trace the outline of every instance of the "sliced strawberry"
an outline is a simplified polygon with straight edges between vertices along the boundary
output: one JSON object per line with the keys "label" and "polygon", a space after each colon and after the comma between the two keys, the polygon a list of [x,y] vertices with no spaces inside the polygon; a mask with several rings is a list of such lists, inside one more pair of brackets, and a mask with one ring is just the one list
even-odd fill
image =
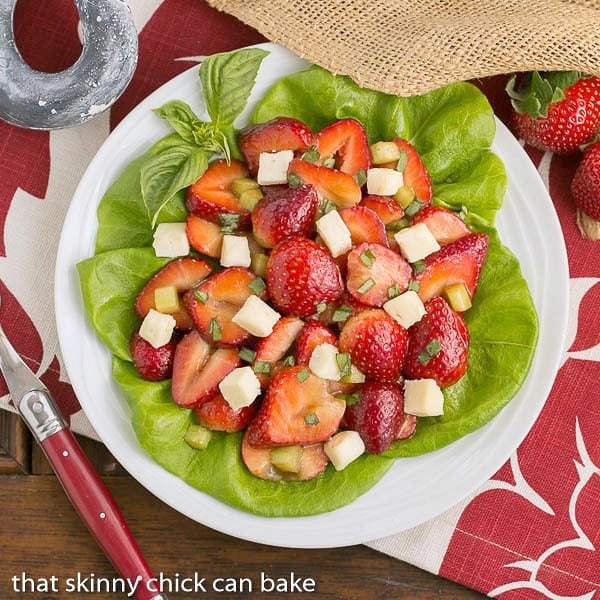
{"label": "sliced strawberry", "polygon": [[202,254],[216,258],[220,256],[223,237],[220,226],[214,223],[191,214],[187,217],[186,232],[190,245],[196,250]]}
{"label": "sliced strawberry", "polygon": [[186,335],[177,346],[174,359],[172,385],[172,396],[175,403],[181,406],[189,407],[207,400],[217,391],[218,385],[224,378],[228,374],[240,364],[238,352],[232,349],[218,349],[210,356],[210,347],[203,339],[198,332],[194,330]]}
{"label": "sliced strawberry", "polygon": [[419,297],[424,302],[435,296],[441,295],[445,288],[456,283],[464,283],[472,298],[476,291],[481,270],[486,258],[489,242],[488,235],[481,233],[473,233],[445,246],[425,259],[423,269],[415,276],[419,286]]}
{"label": "sliced strawberry", "polygon": [[412,224],[425,223],[432,234],[440,245],[446,245],[455,241],[471,233],[470,230],[461,218],[454,212],[443,207],[429,206],[416,213]]}
{"label": "sliced strawberry", "polygon": [[173,365],[173,361],[178,339],[174,337],[166,344],[158,348],[154,348],[151,344],[142,338],[141,338],[137,332],[132,336],[130,343],[130,350],[134,366],[142,378],[151,381],[159,381],[167,379],[171,376]]}
{"label": "sliced strawberry", "polygon": [[403,172],[404,184],[410,187],[414,190],[417,199],[426,205],[430,204],[432,196],[432,188],[431,179],[427,169],[419,154],[412,144],[405,140],[397,137],[394,141],[401,151],[405,152],[407,156],[407,160],[405,168]]}
{"label": "sliced strawberry", "polygon": [[408,287],[412,274],[412,270],[409,264],[398,254],[382,245],[370,243],[362,243],[349,253],[347,262],[348,266],[347,287],[351,295],[360,302],[372,306],[382,306],[390,297],[389,289],[394,287],[397,294],[404,292]]}
{"label": "sliced strawberry", "polygon": [[319,321],[309,321],[303,327],[296,340],[295,359],[297,365],[308,365],[311,356],[314,349],[321,344],[328,343],[335,345],[337,344],[337,338],[334,333]]}
{"label": "sliced strawberry", "polygon": [[[167,264],[150,279],[136,298],[135,309],[140,318],[144,318],[150,309],[155,308],[154,293],[157,288],[175,286],[179,293],[183,293],[197,285],[205,279],[212,269],[206,262],[200,259],[186,257],[174,260]],[[172,315],[176,320],[177,328],[187,330],[193,327],[192,319],[184,308]]]}
{"label": "sliced strawberry", "polygon": [[404,418],[400,424],[396,438],[396,440],[400,440],[409,438],[413,435],[416,429],[417,423],[417,417],[413,415],[404,414]]}
{"label": "sliced strawberry", "polygon": [[245,165],[239,161],[233,160],[228,164],[226,160],[216,160],[210,164],[207,170],[196,182],[189,187],[187,194],[187,208],[192,214],[221,225],[220,215],[237,215],[240,228],[250,223],[250,212],[239,203],[238,199],[232,192],[232,183],[237,179],[248,177],[248,171]]}
{"label": "sliced strawberry", "polygon": [[260,339],[256,347],[256,360],[273,363],[282,359],[290,348],[305,325],[302,320],[296,317],[282,317],[275,325],[271,334],[264,338]]}
{"label": "sliced strawberry", "polygon": [[302,317],[316,313],[318,304],[336,301],[343,294],[343,282],[339,268],[329,253],[313,241],[298,236],[279,243],[273,250],[268,260],[266,277],[269,295],[276,308],[282,313]]}
{"label": "sliced strawberry", "polygon": [[350,352],[352,363],[365,374],[368,379],[384,382],[398,380],[401,372],[408,346],[408,332],[396,322],[384,311],[380,309],[371,309],[350,317],[345,323],[341,332],[339,340],[340,352]]}
{"label": "sliced strawberry", "polygon": [[315,188],[310,185],[302,185],[295,188],[285,188],[280,195],[271,195],[261,200],[252,212],[253,233],[257,240],[263,247],[271,248],[281,241],[295,235],[308,236],[312,229],[319,204],[319,200]]}
{"label": "sliced strawberry", "polygon": [[240,431],[246,428],[256,413],[258,404],[257,402],[237,410],[232,409],[220,393],[216,393],[193,410],[200,424],[211,430],[218,431],[233,432]]}
{"label": "sliced strawberry", "polygon": [[455,383],[464,375],[467,369],[469,338],[468,329],[461,315],[455,313],[442,297],[435,297],[427,302],[425,306],[427,313],[421,320],[409,329],[409,346],[404,367],[404,372],[409,379],[435,379],[440,387],[446,387]]}
{"label": "sliced strawberry", "polygon": [[307,149],[313,144],[314,136],[309,127],[300,121],[290,117],[279,117],[270,121],[246,128],[239,134],[239,145],[247,163],[249,169],[253,176],[257,175],[259,164],[259,157],[261,152],[273,152],[285,150],[302,151]]}
{"label": "sliced strawberry", "polygon": [[337,170],[317,165],[298,159],[293,159],[288,168],[288,175],[296,175],[302,183],[314,186],[320,197],[329,200],[341,208],[350,207],[359,203],[361,199],[361,189],[355,180],[352,176]]}
{"label": "sliced strawberry", "polygon": [[326,381],[311,374],[307,367],[298,366],[282,369],[272,378],[259,412],[248,428],[248,442],[254,446],[265,446],[306,445],[324,441],[333,435],[337,430],[345,409],[345,403],[329,394]]}
{"label": "sliced strawberry", "polygon": [[344,222],[350,231],[353,245],[357,245],[366,242],[378,244],[387,247],[388,242],[385,225],[374,211],[364,206],[356,206],[354,207],[341,209],[339,212]]}
{"label": "sliced strawberry", "polygon": [[214,274],[195,289],[187,293],[184,297],[184,304],[198,330],[206,340],[219,346],[228,346],[241,344],[250,337],[249,333],[233,322],[232,319],[247,299],[253,292],[249,285],[257,278],[250,270],[240,267],[233,267]]}
{"label": "sliced strawberry", "polygon": [[398,203],[393,199],[394,198],[374,195],[369,195],[364,197],[361,202],[361,206],[364,206],[374,211],[385,225],[398,220],[404,216],[404,211]]}
{"label": "sliced strawberry", "polygon": [[336,169],[353,176],[362,170],[366,171],[370,166],[370,153],[367,136],[364,128],[361,123],[354,119],[349,118],[340,120],[322,129],[316,136],[316,146],[320,156],[320,161],[333,157],[336,161]]}
{"label": "sliced strawberry", "polygon": [[404,421],[404,396],[402,387],[396,383],[366,382],[359,391],[359,402],[347,407],[344,417],[345,424],[349,428],[359,433],[369,453],[378,454],[388,449],[396,439]]}
{"label": "sliced strawberry", "polygon": [[307,480],[315,478],[324,471],[328,463],[328,459],[321,443],[303,447],[300,463],[300,469],[298,473],[293,474],[280,471],[271,463],[271,449],[266,447],[262,448],[251,446],[248,440],[249,435],[247,431],[243,438],[241,450],[243,461],[250,472],[258,478],[274,481],[289,480]]}

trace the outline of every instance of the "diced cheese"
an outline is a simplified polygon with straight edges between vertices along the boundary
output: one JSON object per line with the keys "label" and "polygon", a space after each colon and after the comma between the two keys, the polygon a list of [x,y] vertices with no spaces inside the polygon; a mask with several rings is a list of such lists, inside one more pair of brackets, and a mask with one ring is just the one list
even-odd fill
{"label": "diced cheese", "polygon": [[259,395],[261,390],[260,383],[254,372],[250,366],[233,369],[219,384],[219,389],[223,397],[233,410],[238,410],[244,407],[250,406]]}
{"label": "diced cheese", "polygon": [[367,190],[369,194],[385,196],[393,196],[404,183],[403,176],[400,172],[394,169],[384,168],[372,168],[367,171]]}
{"label": "diced cheese", "polygon": [[334,258],[340,256],[352,249],[351,233],[337,210],[331,210],[316,222],[317,231],[325,243],[330,252]]}
{"label": "diced cheese", "polygon": [[312,353],[309,362],[309,367],[312,372],[320,378],[335,381],[339,381],[341,377],[340,370],[337,361],[338,350],[335,345],[328,343],[322,343],[315,348]]}
{"label": "diced cheese", "polygon": [[340,471],[344,469],[352,462],[362,455],[365,451],[365,446],[363,441],[357,431],[346,430],[338,433],[331,438],[324,446],[324,450],[336,470]]}
{"label": "diced cheese", "polygon": [[410,290],[388,301],[383,305],[383,309],[396,321],[406,329],[422,319],[426,312],[423,304],[419,296],[415,291]]}
{"label": "diced cheese", "polygon": [[398,232],[394,236],[402,254],[406,260],[412,263],[421,260],[440,249],[440,246],[425,223],[419,223],[410,227],[403,229]]}
{"label": "diced cheese", "polygon": [[265,337],[271,334],[274,326],[281,317],[275,310],[257,296],[252,295],[247,298],[244,304],[231,320],[252,335],[259,337]]}
{"label": "diced cheese", "polygon": [[166,286],[155,289],[154,294],[154,306],[157,311],[163,313],[172,314],[180,310],[180,306],[179,295],[176,286]]}
{"label": "diced cheese", "polygon": [[186,223],[160,223],[154,232],[153,247],[157,257],[173,257],[186,256],[190,251],[190,246],[186,232]]}
{"label": "diced cheese", "polygon": [[259,156],[259,166],[257,179],[258,185],[268,185],[283,184],[287,183],[287,173],[289,164],[293,158],[293,150],[285,150],[273,153],[265,152],[261,152]]}
{"label": "diced cheese", "polygon": [[140,336],[155,348],[158,348],[168,343],[171,339],[176,322],[173,316],[161,313],[153,309],[150,309],[143,321],[139,331]]}
{"label": "diced cheese", "polygon": [[417,380],[406,380],[404,386],[404,413],[419,417],[439,416],[444,414],[444,398],[441,390],[434,379],[421,379]]}
{"label": "diced cheese", "polygon": [[251,258],[248,240],[246,237],[225,234],[223,237],[220,261],[220,264],[225,267],[249,267],[251,263]]}

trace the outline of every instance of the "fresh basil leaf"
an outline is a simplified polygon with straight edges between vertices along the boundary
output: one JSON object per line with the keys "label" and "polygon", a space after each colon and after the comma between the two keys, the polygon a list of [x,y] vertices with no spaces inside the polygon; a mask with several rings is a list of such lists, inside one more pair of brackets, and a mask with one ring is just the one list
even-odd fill
{"label": "fresh basil leaf", "polygon": [[202,124],[191,108],[187,103],[180,100],[174,100],[166,103],[162,106],[154,111],[158,116],[166,120],[173,129],[186,141],[195,145],[196,141],[194,133]]}
{"label": "fresh basil leaf", "polygon": [[140,180],[142,194],[149,218],[153,227],[155,226],[161,211],[169,200],[178,192],[192,184],[204,173],[208,166],[208,159],[205,151],[191,144],[182,141],[182,143],[167,149],[150,158],[142,164]]}
{"label": "fresh basil leaf", "polygon": [[220,129],[232,124],[245,107],[255,82],[256,76],[262,60],[267,56],[268,52],[258,48],[250,48],[231,52],[213,55],[203,61],[200,68],[200,74],[207,110],[215,126]]}

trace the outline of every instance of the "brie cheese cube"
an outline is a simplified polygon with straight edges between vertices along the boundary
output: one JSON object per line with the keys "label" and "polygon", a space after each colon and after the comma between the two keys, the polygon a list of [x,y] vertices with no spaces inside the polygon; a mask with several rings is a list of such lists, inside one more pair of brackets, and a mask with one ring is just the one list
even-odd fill
{"label": "brie cheese cube", "polygon": [[160,223],[154,232],[153,247],[157,257],[169,257],[173,258],[188,255],[190,251],[190,246],[186,232],[186,223]]}
{"label": "brie cheese cube", "polygon": [[422,319],[426,312],[423,302],[415,291],[410,290],[384,303],[383,308],[389,315],[403,327],[407,329],[414,324]]}
{"label": "brie cheese cube", "polygon": [[249,267],[251,263],[251,258],[248,240],[246,237],[225,234],[223,237],[220,261],[220,264],[225,267]]}
{"label": "brie cheese cube", "polygon": [[352,246],[351,233],[337,210],[332,210],[319,219],[316,223],[317,232],[323,240],[330,252],[334,258],[338,257],[351,250]]}
{"label": "brie cheese cube", "polygon": [[244,304],[231,320],[236,324],[253,335],[259,337],[265,337],[271,334],[274,326],[282,316],[256,295],[251,295],[246,300]]}
{"label": "brie cheese cube", "polygon": [[394,237],[400,249],[401,253],[407,261],[413,263],[423,259],[436,251],[440,250],[440,246],[425,223],[419,223],[410,227],[403,229],[396,233]]}
{"label": "brie cheese cube", "polygon": [[403,177],[402,173],[394,169],[384,168],[372,168],[367,170],[367,190],[369,194],[385,196],[393,196],[404,183]]}
{"label": "brie cheese cube", "polygon": [[173,316],[161,313],[153,309],[150,309],[143,321],[139,331],[140,336],[155,348],[158,348],[168,343],[171,339],[176,322]]}
{"label": "brie cheese cube", "polygon": [[442,391],[439,387],[434,379],[420,379],[418,380],[406,380],[404,386],[404,413],[420,417],[439,416],[444,414],[444,397]]}
{"label": "brie cheese cube", "polygon": [[294,155],[292,150],[285,150],[273,153],[265,152],[261,152],[259,156],[259,166],[257,179],[258,185],[270,185],[283,184],[287,183],[287,173],[289,164],[292,160]]}
{"label": "brie cheese cube", "polygon": [[219,384],[219,389],[223,397],[233,410],[238,410],[244,407],[250,406],[260,394],[261,390],[260,382],[250,366],[233,369]]}
{"label": "brie cheese cube", "polygon": [[315,375],[323,379],[334,381],[339,381],[341,377],[340,370],[337,361],[337,355],[339,351],[335,345],[328,343],[322,343],[313,350],[309,362],[309,368]]}
{"label": "brie cheese cube", "polygon": [[333,436],[324,446],[324,450],[336,470],[340,471],[344,469],[352,462],[362,455],[365,451],[365,445],[357,431],[346,430],[348,431],[342,431]]}

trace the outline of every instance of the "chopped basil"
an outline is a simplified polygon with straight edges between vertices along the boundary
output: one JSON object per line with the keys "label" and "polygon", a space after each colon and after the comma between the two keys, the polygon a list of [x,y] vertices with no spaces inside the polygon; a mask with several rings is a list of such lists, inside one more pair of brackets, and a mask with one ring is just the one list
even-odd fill
{"label": "chopped basil", "polygon": [[306,424],[306,425],[313,426],[319,424],[319,419],[315,412],[311,412],[304,416],[304,420]]}
{"label": "chopped basil", "polygon": [[366,183],[367,179],[367,175],[366,170],[362,169],[356,173],[355,177],[357,184],[361,187]]}
{"label": "chopped basil", "polygon": [[414,216],[415,215],[423,208],[424,204],[420,200],[416,199],[415,199],[407,206],[405,210],[405,214],[410,217]]}
{"label": "chopped basil", "polygon": [[220,326],[214,317],[209,323],[209,333],[214,341],[219,341],[222,337],[222,331]]}
{"label": "chopped basil", "polygon": [[305,368],[303,369],[297,373],[297,378],[301,383],[307,380],[309,376],[309,370]]}
{"label": "chopped basil", "polygon": [[221,213],[219,216],[219,222],[221,226],[221,233],[225,234],[229,234],[233,233],[238,229],[240,222],[240,214],[225,213]]}
{"label": "chopped basil", "polygon": [[366,293],[375,285],[375,281],[371,278],[368,278],[357,290],[357,292],[362,295]]}
{"label": "chopped basil", "polygon": [[324,159],[322,165],[328,168],[334,168],[335,166],[335,158],[333,157],[329,157],[325,159]]}
{"label": "chopped basil", "polygon": [[358,393],[355,393],[351,394],[341,394],[337,396],[339,398],[345,401],[345,402],[347,406],[352,406],[358,403],[360,399],[360,397]]}
{"label": "chopped basil", "polygon": [[374,263],[376,259],[376,257],[373,252],[369,249],[367,247],[367,249],[363,251],[360,255],[360,259],[363,264],[368,267],[371,267]]}
{"label": "chopped basil", "polygon": [[311,146],[308,150],[304,152],[302,156],[302,160],[303,160],[310,163],[315,163],[319,160],[320,156],[319,152],[318,151],[315,146]]}
{"label": "chopped basil", "polygon": [[425,268],[425,262],[422,260],[412,263],[412,268],[414,273],[417,274],[421,273]]}
{"label": "chopped basil", "polygon": [[248,286],[256,295],[260,295],[266,288],[266,285],[264,281],[261,277],[256,277],[253,281],[248,284]]}
{"label": "chopped basil", "polygon": [[346,321],[352,312],[352,308],[346,305],[342,305],[337,308],[334,312],[332,316],[332,322],[342,322]]}
{"label": "chopped basil", "polygon": [[268,362],[259,360],[254,363],[253,367],[253,371],[258,374],[262,373],[263,374],[269,374],[271,370],[271,364]]}
{"label": "chopped basil", "polygon": [[319,206],[320,214],[324,215],[332,211],[337,209],[337,206],[331,200],[325,199],[323,200],[322,200]]}
{"label": "chopped basil", "polygon": [[399,284],[393,284],[395,285],[389,287],[387,291],[389,300],[390,299],[392,299],[400,295],[400,289]]}
{"label": "chopped basil", "polygon": [[283,365],[289,367],[294,366],[295,364],[295,360],[294,356],[290,356],[292,355],[285,357],[282,362]]}
{"label": "chopped basil", "polygon": [[405,170],[408,160],[408,156],[406,152],[407,151],[402,150],[400,154],[396,168],[397,171],[402,172]]}
{"label": "chopped basil", "polygon": [[411,280],[408,286],[408,290],[416,292],[418,292],[420,288],[420,284],[419,282],[415,280]]}
{"label": "chopped basil", "polygon": [[289,187],[294,188],[296,188],[302,185],[302,179],[297,175],[293,173],[289,173],[287,177]]}
{"label": "chopped basil", "polygon": [[438,339],[433,338],[427,345],[418,355],[418,360],[421,364],[426,365],[428,364],[430,360],[437,356],[441,350],[441,344]]}
{"label": "chopped basil", "polygon": [[350,354],[346,353],[336,353],[336,361],[339,369],[341,378],[351,375],[351,359]]}
{"label": "chopped basil", "polygon": [[251,363],[254,361],[256,354],[255,352],[248,348],[244,347],[243,346],[239,352],[239,355],[240,359],[246,362]]}
{"label": "chopped basil", "polygon": [[399,231],[409,226],[410,224],[407,218],[402,218],[391,222],[386,225],[386,230],[393,231]]}
{"label": "chopped basil", "polygon": [[203,303],[206,303],[208,299],[208,293],[203,291],[197,290],[194,293],[194,297],[198,300]]}
{"label": "chopped basil", "polygon": [[327,305],[326,302],[319,302],[321,303],[317,304],[316,309],[317,314],[321,314],[327,309]]}

